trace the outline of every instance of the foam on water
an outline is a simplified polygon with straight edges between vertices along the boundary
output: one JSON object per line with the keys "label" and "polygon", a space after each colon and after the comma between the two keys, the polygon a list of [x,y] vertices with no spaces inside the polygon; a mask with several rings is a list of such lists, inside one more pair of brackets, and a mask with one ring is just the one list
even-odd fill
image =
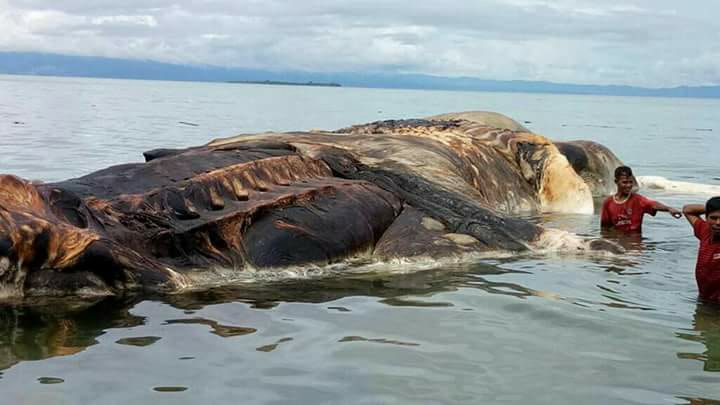
{"label": "foam on water", "polygon": [[514,257],[516,253],[505,251],[493,252],[471,252],[460,255],[438,258],[423,256],[408,258],[395,258],[388,260],[377,260],[371,259],[366,256],[350,258],[341,262],[325,265],[308,264],[304,265],[264,269],[245,268],[241,270],[231,268],[219,267],[208,269],[196,269],[186,275],[191,283],[181,290],[183,291],[235,284],[273,282],[301,279],[314,279],[363,274],[405,274],[464,264],[468,264],[482,260]]}
{"label": "foam on water", "polygon": [[658,176],[637,176],[636,178],[641,189],[646,189],[661,190],[667,192],[689,194],[701,194],[709,196],[720,195],[720,185],[716,185],[697,183],[670,180],[664,177]]}
{"label": "foam on water", "polygon": [[624,252],[623,248],[615,242],[603,239],[589,239],[570,232],[551,228],[546,228],[535,242],[528,245],[529,251],[525,253],[507,251],[471,252],[439,258],[423,256],[385,260],[376,260],[367,255],[356,256],[337,263],[325,265],[309,264],[279,268],[259,269],[248,267],[241,270],[223,267],[215,267],[207,269],[196,269],[184,275],[189,282],[181,291],[250,283],[276,282],[299,279],[314,279],[346,276],[350,274],[406,274],[441,268],[453,268],[459,265],[465,265],[487,260],[514,258],[529,255],[594,255],[610,256]]}
{"label": "foam on water", "polygon": [[605,239],[592,239],[584,238],[576,234],[558,229],[550,228],[546,228],[540,236],[530,247],[535,253],[542,254],[560,253],[561,254],[589,254],[612,255],[624,252],[624,248],[612,241]]}

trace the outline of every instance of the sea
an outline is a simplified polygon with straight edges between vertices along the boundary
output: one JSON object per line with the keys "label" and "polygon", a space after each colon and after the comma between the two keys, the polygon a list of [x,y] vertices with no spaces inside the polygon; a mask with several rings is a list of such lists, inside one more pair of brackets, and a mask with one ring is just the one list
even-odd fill
{"label": "sea", "polygon": [[[257,272],[235,281],[183,293],[160,296],[134,295],[86,300],[65,299],[48,304],[0,304],[0,404],[509,404],[720,404],[720,307],[698,301],[694,273],[697,245],[688,222],[662,213],[646,218],[642,237],[629,243],[625,254],[601,255],[556,251],[454,262],[369,263],[359,268],[300,268],[275,273]],[[655,179],[640,192],[671,206],[703,202],[720,188],[717,147],[720,130],[720,99],[662,98],[380,89],[14,76],[0,76],[0,172],[46,182],[76,177],[115,164],[143,161],[142,152],[155,148],[177,148],[203,144],[217,138],[246,133],[339,128],[379,120],[417,118],[448,112],[478,110],[503,112],[535,132],[556,140],[588,139],[607,145],[639,175]],[[595,214],[546,214],[530,216],[526,219],[588,238],[600,236],[597,208]]]}

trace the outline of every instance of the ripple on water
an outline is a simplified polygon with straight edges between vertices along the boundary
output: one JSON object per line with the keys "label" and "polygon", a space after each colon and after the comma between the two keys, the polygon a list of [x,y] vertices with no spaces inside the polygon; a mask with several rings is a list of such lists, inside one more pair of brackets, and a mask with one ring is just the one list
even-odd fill
{"label": "ripple on water", "polygon": [[337,342],[368,342],[388,344],[403,346],[420,346],[420,344],[412,342],[406,342],[381,338],[373,338],[371,339],[359,336],[345,336]]}
{"label": "ripple on water", "polygon": [[[704,383],[720,384],[720,376],[696,375],[698,376],[693,376],[689,377],[689,380]],[[717,402],[720,404],[720,401]]]}
{"label": "ripple on water", "polygon": [[454,304],[447,302],[429,302],[425,301],[415,300],[404,298],[389,298],[379,301],[382,303],[390,306],[407,307],[453,307]]}

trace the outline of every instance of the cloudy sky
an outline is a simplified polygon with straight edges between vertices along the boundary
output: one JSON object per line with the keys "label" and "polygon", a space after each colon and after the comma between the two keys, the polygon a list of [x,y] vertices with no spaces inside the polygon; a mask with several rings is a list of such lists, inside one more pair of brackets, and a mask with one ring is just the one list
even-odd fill
{"label": "cloudy sky", "polygon": [[720,0],[434,0],[16,0],[0,0],[0,51],[38,51],[83,55],[149,59],[167,62],[304,71],[421,73],[448,76],[469,76],[487,79],[543,80],[574,83],[623,84],[656,87],[688,85],[720,84]]}

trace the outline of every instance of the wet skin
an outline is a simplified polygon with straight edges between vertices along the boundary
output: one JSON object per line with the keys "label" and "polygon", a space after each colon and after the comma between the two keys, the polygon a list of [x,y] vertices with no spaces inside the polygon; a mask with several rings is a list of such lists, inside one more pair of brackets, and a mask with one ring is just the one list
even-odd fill
{"label": "wet skin", "polygon": [[[511,217],[513,213],[592,203],[593,192],[551,140],[535,134],[490,127],[467,121],[396,120],[371,123],[332,132],[254,134],[217,140],[203,146],[179,150],[156,150],[145,153],[147,162],[114,166],[82,177],[55,183],[36,184],[7,174],[0,177],[0,299],[10,296],[91,294],[110,295],[133,289],[172,291],[197,285],[198,272],[219,267],[236,271],[261,268],[272,269],[310,264],[325,265],[361,255],[381,261],[416,254],[435,258],[452,257],[470,252],[517,252],[529,250],[545,230],[529,222]],[[599,173],[606,173],[610,167],[592,167]],[[430,245],[428,249],[406,248],[410,246]]]}

